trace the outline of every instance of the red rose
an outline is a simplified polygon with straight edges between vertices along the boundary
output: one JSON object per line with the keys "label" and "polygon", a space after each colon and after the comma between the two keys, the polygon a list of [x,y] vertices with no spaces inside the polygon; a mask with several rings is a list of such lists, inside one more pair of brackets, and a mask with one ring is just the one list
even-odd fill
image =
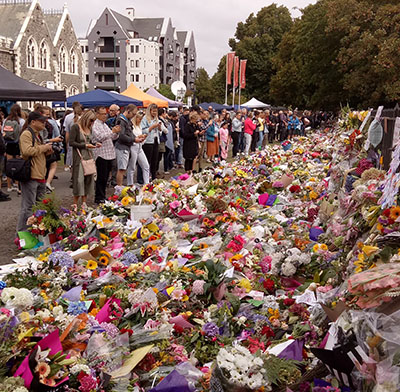
{"label": "red rose", "polygon": [[266,279],[265,281],[264,279],[263,285],[264,289],[269,292],[272,293],[275,287],[275,284],[273,280],[271,279]]}
{"label": "red rose", "polygon": [[111,233],[110,231],[110,237],[113,238],[114,238],[120,234],[116,231],[112,231]]}
{"label": "red rose", "polygon": [[61,234],[64,230],[65,229],[61,226],[59,226],[56,230],[56,234]]}
{"label": "red rose", "polygon": [[266,336],[267,337],[273,337],[275,335],[273,330],[269,327],[268,326],[264,326],[261,331],[261,334]]}
{"label": "red rose", "polygon": [[45,203],[45,205],[49,203],[49,200],[48,199],[43,199],[42,201],[44,205]]}
{"label": "red rose", "polygon": [[292,298],[285,298],[283,302],[285,306],[290,306],[294,304],[295,302],[296,301]]}
{"label": "red rose", "polygon": [[390,215],[390,209],[386,209],[383,211],[383,215],[387,217],[391,216]]}

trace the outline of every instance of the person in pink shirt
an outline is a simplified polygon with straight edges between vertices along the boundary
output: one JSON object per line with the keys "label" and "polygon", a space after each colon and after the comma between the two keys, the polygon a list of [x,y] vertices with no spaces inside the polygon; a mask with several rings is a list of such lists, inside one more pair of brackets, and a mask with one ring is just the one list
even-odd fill
{"label": "person in pink shirt", "polygon": [[253,133],[257,126],[258,125],[254,122],[253,122],[251,113],[250,112],[246,119],[244,124],[244,128],[245,148],[245,155],[248,155],[250,149],[252,138]]}
{"label": "person in pink shirt", "polygon": [[228,150],[230,142],[229,129],[228,131],[229,123],[224,121],[221,125],[219,132],[220,146],[220,155],[222,160],[226,160],[228,156]]}

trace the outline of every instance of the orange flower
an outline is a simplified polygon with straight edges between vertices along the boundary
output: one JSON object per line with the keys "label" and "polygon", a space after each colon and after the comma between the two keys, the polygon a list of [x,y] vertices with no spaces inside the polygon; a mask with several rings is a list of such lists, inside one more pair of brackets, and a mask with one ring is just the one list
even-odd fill
{"label": "orange flower", "polygon": [[35,370],[39,375],[41,377],[47,377],[50,373],[51,369],[49,365],[45,362],[39,362],[36,367]]}
{"label": "orange flower", "polygon": [[397,207],[392,207],[390,210],[390,218],[394,220],[395,220],[400,217],[400,206],[395,206]]}
{"label": "orange flower", "polygon": [[44,384],[48,386],[52,386],[56,385],[56,383],[54,379],[50,379],[44,378],[40,381]]}

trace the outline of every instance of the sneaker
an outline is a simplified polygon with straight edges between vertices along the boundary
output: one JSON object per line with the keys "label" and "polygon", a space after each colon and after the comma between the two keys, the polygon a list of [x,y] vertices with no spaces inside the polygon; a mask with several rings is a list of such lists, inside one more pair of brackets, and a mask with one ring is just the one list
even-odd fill
{"label": "sneaker", "polygon": [[165,171],[164,174],[167,175],[171,173],[169,171]]}
{"label": "sneaker", "polygon": [[10,201],[11,200],[10,196],[9,196],[5,194],[0,194],[0,202],[6,201]]}
{"label": "sneaker", "polygon": [[66,172],[70,171],[70,167],[64,167],[64,171]]}
{"label": "sneaker", "polygon": [[54,191],[55,188],[53,187],[48,183],[46,183],[46,189],[51,192]]}
{"label": "sneaker", "polygon": [[9,193],[13,191],[13,188],[7,188],[7,192]]}

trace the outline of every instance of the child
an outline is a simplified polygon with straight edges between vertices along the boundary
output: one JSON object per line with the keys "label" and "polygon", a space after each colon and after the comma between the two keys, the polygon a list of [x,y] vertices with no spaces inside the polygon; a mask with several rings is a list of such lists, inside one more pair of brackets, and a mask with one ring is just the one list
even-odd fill
{"label": "child", "polygon": [[228,156],[228,150],[230,142],[230,138],[228,129],[229,123],[227,122],[223,122],[219,131],[220,139],[220,155],[222,160],[226,160]]}

